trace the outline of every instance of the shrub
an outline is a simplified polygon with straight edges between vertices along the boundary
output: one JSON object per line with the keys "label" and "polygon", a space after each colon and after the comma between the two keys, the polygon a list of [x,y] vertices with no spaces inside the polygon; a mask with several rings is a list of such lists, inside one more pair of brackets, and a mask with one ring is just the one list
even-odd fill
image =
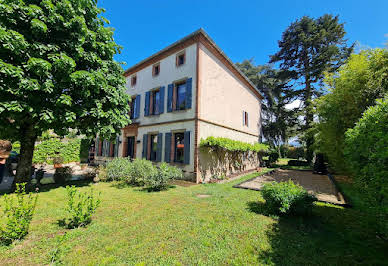
{"label": "shrub", "polygon": [[264,184],[262,190],[262,194],[270,211],[280,214],[298,214],[303,215],[311,213],[313,202],[316,201],[315,196],[309,194],[304,188],[299,185],[295,184],[290,180],[287,182],[283,182],[277,183],[275,182]]}
{"label": "shrub", "polygon": [[148,190],[153,191],[157,191],[162,190],[168,188],[169,182],[172,179],[179,179],[183,177],[183,173],[182,172],[179,168],[175,167],[163,162],[164,163],[161,163],[157,170],[157,174],[149,175],[145,180],[145,185]]}
{"label": "shrub", "polygon": [[15,195],[4,195],[4,205],[3,209],[5,220],[6,218],[5,226],[0,226],[0,241],[6,244],[12,243],[12,241],[21,239],[28,234],[29,228],[30,223],[33,217],[37,201],[38,196],[31,193],[26,194],[25,189],[26,183],[22,183],[20,184],[16,184],[16,190]]}
{"label": "shrub", "polygon": [[271,151],[268,156],[269,162],[271,164],[277,162],[279,158],[279,153],[276,151]]}
{"label": "shrub", "polygon": [[346,133],[345,144],[345,158],[354,177],[355,184],[364,196],[369,206],[368,210],[374,213],[377,218],[378,230],[388,236],[388,183],[387,181],[388,173],[388,94],[384,100],[379,100],[376,106],[371,107],[366,111],[353,129],[349,129]]}
{"label": "shrub", "polygon": [[66,167],[57,168],[55,171],[54,175],[53,177],[56,184],[63,184],[72,177],[72,170],[70,167],[66,166]]}
{"label": "shrub", "polygon": [[96,170],[96,175],[95,173],[96,181],[108,182],[106,167],[102,165],[99,165],[97,169]]}
{"label": "shrub", "polygon": [[132,166],[130,160],[127,158],[116,158],[106,164],[106,181],[124,181],[128,183],[128,182],[131,178],[130,179],[131,172],[131,168]]}
{"label": "shrub", "polygon": [[287,164],[289,166],[309,166],[309,163],[307,161],[297,160],[289,160]]}
{"label": "shrub", "polygon": [[300,146],[301,147],[288,147],[286,156],[289,158],[296,159],[305,158],[305,152],[304,147]]}
{"label": "shrub", "polygon": [[128,183],[141,186],[145,184],[146,180],[151,180],[156,176],[158,171],[156,167],[151,163],[153,162],[143,159],[136,159],[132,161],[132,166],[130,170],[131,171],[130,176],[130,180],[126,181]]}
{"label": "shrub", "polygon": [[90,190],[90,193],[83,192],[79,192],[74,186],[67,186],[66,189],[68,197],[68,201],[66,211],[68,212],[68,216],[67,224],[68,228],[84,227],[90,223],[92,219],[92,215],[93,215],[100,204],[100,199],[94,197],[93,189]]}

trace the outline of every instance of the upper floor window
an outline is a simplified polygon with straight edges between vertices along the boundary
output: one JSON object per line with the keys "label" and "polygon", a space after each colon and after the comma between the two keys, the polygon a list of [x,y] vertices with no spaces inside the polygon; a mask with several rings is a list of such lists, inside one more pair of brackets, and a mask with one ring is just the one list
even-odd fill
{"label": "upper floor window", "polygon": [[243,111],[243,125],[248,127],[249,125],[248,113],[245,111]]}
{"label": "upper floor window", "polygon": [[182,52],[178,54],[177,53],[176,60],[176,66],[180,66],[185,64],[185,53],[184,51]]}
{"label": "upper floor window", "polygon": [[160,71],[160,63],[153,65],[153,73],[152,71],[153,76],[155,76],[159,75]]}
{"label": "upper floor window", "polygon": [[186,83],[176,84],[176,110],[182,110],[186,109]]}
{"label": "upper floor window", "polygon": [[136,97],[132,97],[131,101],[129,105],[130,105],[130,117],[132,120],[135,116],[136,104],[137,104]]}
{"label": "upper floor window", "polygon": [[134,74],[131,78],[131,85],[132,87],[136,85],[137,80],[137,76],[135,75]]}
{"label": "upper floor window", "polygon": [[160,112],[159,108],[161,99],[160,95],[160,91],[159,89],[151,92],[151,107],[150,114],[155,115],[155,114],[159,114]]}

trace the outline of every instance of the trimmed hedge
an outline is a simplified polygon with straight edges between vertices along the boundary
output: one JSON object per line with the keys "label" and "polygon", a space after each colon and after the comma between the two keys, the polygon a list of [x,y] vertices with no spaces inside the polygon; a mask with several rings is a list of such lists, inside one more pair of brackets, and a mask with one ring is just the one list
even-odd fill
{"label": "trimmed hedge", "polygon": [[219,148],[232,152],[245,152],[249,151],[258,152],[264,152],[269,150],[269,146],[264,144],[258,143],[252,144],[240,141],[233,140],[228,138],[216,137],[209,137],[205,139],[201,139],[200,144],[200,146],[204,147]]}
{"label": "trimmed hedge", "polygon": [[78,139],[71,139],[65,142],[57,138],[50,138],[52,139],[45,140],[35,146],[34,156],[33,159],[33,163],[44,163],[53,164],[53,158],[57,156],[56,152],[59,152],[59,156],[63,158],[63,163],[76,162],[81,162],[81,144],[82,140],[77,138]]}

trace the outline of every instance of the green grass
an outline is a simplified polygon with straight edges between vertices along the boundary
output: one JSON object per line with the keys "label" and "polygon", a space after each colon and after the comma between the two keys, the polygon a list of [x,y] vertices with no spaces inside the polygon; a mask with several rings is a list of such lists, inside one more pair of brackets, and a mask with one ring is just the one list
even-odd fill
{"label": "green grass", "polygon": [[[218,265],[222,264],[243,265],[252,264],[317,265],[328,265],[385,264],[387,259],[383,252],[387,250],[387,244],[375,237],[374,233],[363,223],[364,214],[357,209],[347,209],[319,203],[314,206],[313,216],[309,218],[288,217],[279,219],[266,216],[262,214],[263,201],[260,192],[234,188],[233,185],[253,177],[258,174],[252,174],[229,183],[197,185],[187,187],[177,186],[166,191],[148,193],[138,188],[126,187],[122,188],[112,183],[100,183],[92,185],[96,192],[101,192],[102,203],[94,217],[93,222],[86,228],[68,230],[58,225],[58,220],[64,218],[64,211],[66,192],[64,188],[56,188],[40,193],[36,213],[31,225],[30,233],[24,240],[15,242],[12,246],[0,246],[0,265],[48,264],[52,261],[68,265],[75,264],[89,265],[128,264],[151,265],[155,264],[170,265]],[[211,197],[199,198],[197,194],[207,194]],[[85,185],[81,190],[90,189]]]}

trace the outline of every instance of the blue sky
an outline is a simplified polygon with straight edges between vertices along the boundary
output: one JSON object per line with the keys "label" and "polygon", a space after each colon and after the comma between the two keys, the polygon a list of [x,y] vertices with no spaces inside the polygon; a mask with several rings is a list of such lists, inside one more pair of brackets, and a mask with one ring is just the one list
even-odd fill
{"label": "blue sky", "polygon": [[267,63],[270,55],[277,51],[277,42],[280,38],[282,33],[290,23],[305,15],[318,17],[326,13],[338,14],[341,22],[345,22],[345,28],[349,42],[357,41],[364,47],[383,47],[388,40],[388,0],[295,0],[291,1],[227,0],[153,0],[143,1],[121,0],[99,0],[99,6],[107,10],[104,16],[111,22],[111,26],[115,29],[115,39],[117,43],[123,46],[122,54],[116,56],[116,60],[126,62],[125,69],[194,31],[202,27],[234,62],[239,62],[245,59],[254,58],[255,63],[260,64]]}

